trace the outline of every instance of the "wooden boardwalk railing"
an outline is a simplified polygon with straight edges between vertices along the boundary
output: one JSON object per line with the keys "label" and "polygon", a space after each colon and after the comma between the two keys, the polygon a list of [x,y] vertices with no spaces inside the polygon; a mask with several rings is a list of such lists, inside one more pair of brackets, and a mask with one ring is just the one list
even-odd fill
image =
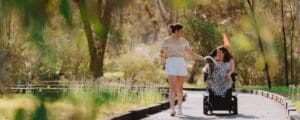
{"label": "wooden boardwalk railing", "polygon": [[11,86],[11,92],[16,93],[25,93],[27,92],[35,94],[35,93],[40,92],[58,93],[59,92],[68,92],[75,89],[78,90],[80,89],[81,90],[85,91],[89,89],[90,90],[91,88],[101,90],[99,89],[106,88],[110,88],[119,92],[130,92],[137,93],[141,91],[145,91],[147,89],[153,89],[157,90],[164,95],[167,96],[167,95],[169,91],[168,87],[158,86],[151,86],[131,85],[106,85],[101,83],[103,82],[83,81],[44,81],[39,84],[35,85],[30,84],[26,85],[15,85]]}

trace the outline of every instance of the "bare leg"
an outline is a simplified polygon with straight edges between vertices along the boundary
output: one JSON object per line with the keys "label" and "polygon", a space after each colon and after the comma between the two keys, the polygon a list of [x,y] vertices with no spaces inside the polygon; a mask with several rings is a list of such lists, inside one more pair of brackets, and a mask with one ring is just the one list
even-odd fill
{"label": "bare leg", "polygon": [[169,93],[169,100],[171,112],[171,116],[174,116],[175,114],[174,103],[175,105],[175,99],[176,85],[177,80],[176,76],[170,76],[172,75],[168,76],[169,88],[170,86]]}
{"label": "bare leg", "polygon": [[182,107],[183,93],[183,83],[186,77],[184,76],[177,76],[176,90],[177,92],[178,108],[178,113],[181,114],[182,114]]}

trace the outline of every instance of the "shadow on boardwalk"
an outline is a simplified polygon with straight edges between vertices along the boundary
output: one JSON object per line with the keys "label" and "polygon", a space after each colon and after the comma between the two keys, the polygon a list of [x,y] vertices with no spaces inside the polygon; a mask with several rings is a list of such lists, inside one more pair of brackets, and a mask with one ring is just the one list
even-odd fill
{"label": "shadow on boardwalk", "polygon": [[222,114],[215,114],[215,113],[211,115],[206,115],[209,116],[215,116],[218,118],[205,118],[197,117],[186,115],[181,116],[180,118],[184,120],[197,120],[201,119],[212,120],[219,120],[220,118],[233,119],[239,118],[242,119],[257,119],[261,118],[253,115],[248,115],[240,114],[236,115]]}
{"label": "shadow on boardwalk", "polygon": [[230,119],[234,119],[238,118],[245,119],[258,119],[259,117],[251,115],[246,115],[240,114],[236,115],[220,114],[213,114],[211,115],[207,115],[210,116],[217,116],[217,118],[207,118],[196,116],[184,115],[178,116],[180,119],[185,120],[203,120],[201,119],[210,120],[220,120],[218,119],[225,117],[223,118]]}

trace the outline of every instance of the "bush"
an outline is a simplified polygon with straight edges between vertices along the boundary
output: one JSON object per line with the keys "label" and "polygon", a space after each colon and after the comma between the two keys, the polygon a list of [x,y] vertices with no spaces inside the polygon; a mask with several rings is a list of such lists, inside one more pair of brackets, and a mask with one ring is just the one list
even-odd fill
{"label": "bush", "polygon": [[115,60],[107,59],[105,59],[104,70],[106,72],[114,72],[118,70],[118,68],[117,64]]}
{"label": "bush", "polygon": [[160,65],[155,64],[155,62],[150,59],[150,57],[140,53],[129,52],[120,56],[120,57],[117,61],[117,63],[119,67],[119,71],[120,71],[124,72],[124,76],[126,79],[130,79],[135,81],[136,82],[144,83],[149,82],[153,83],[154,82],[156,83],[160,81],[163,81],[164,76],[164,72],[163,71],[159,66]]}

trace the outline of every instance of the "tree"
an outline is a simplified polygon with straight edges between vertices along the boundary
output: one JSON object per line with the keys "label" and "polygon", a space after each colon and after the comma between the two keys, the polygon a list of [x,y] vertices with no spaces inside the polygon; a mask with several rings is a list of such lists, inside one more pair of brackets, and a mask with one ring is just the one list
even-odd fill
{"label": "tree", "polygon": [[255,6],[255,0],[247,0],[247,2],[250,8],[250,12],[253,23],[253,26],[255,30],[259,44],[259,47],[264,60],[264,66],[265,74],[267,78],[268,87],[271,89],[272,85],[271,84],[271,80],[269,72],[269,64],[268,66],[265,50],[263,44],[262,39],[260,35],[260,30],[259,30],[257,21],[256,16],[255,9],[254,4]]}
{"label": "tree", "polygon": [[300,34],[300,10],[299,12],[300,8],[300,0],[296,0],[296,10],[297,8],[296,12],[296,16],[298,29],[298,44],[295,51],[298,53],[296,53],[298,57],[299,59],[300,57],[300,36],[299,38]]}
{"label": "tree", "polygon": [[285,17],[284,9],[284,5],[283,0],[280,0],[281,4],[281,23],[282,21],[281,25],[283,37],[284,45],[283,43],[284,49],[284,58],[285,70],[285,74],[286,86],[290,85],[289,84],[288,75],[288,61],[287,50],[288,52],[287,48],[287,44],[286,33],[285,23],[284,18],[285,20],[284,15]]}
{"label": "tree", "polygon": [[160,31],[159,21],[155,18],[155,16],[154,12],[151,11],[149,5],[146,4],[145,6],[145,10],[146,10],[152,23],[154,31],[154,36],[153,40],[154,42],[158,41],[158,35]]}
{"label": "tree", "polygon": [[[166,11],[164,6],[161,0],[154,0],[158,9],[159,9],[161,17],[163,18],[163,20],[167,27],[171,25],[171,23],[172,25],[174,21],[172,15],[172,11],[171,10],[168,12]],[[171,34],[170,31],[169,34]]]}
{"label": "tree", "polygon": [[[221,34],[219,29],[218,28],[217,24],[209,22],[207,22],[198,17],[190,17],[187,22],[187,26],[186,31],[191,35],[189,36],[188,37],[188,41],[189,40],[192,47],[196,52],[201,54],[202,55],[209,55],[211,51],[213,51],[219,45],[221,45]],[[195,83],[197,82],[195,78],[195,77],[199,72],[202,65],[201,62],[198,61],[197,60],[193,66],[190,77],[188,78],[188,82],[191,83]]]}
{"label": "tree", "polygon": [[294,46],[295,30],[296,13],[295,15],[296,8],[295,10],[296,6],[295,6],[296,1],[293,1],[293,0],[289,2],[289,7],[291,11],[286,11],[289,12],[290,12],[291,15],[290,20],[290,30],[287,30],[290,32],[288,32],[290,35],[290,78],[295,85],[296,80],[295,82],[294,78],[294,57],[295,59],[294,54]]}
{"label": "tree", "polygon": [[[107,39],[109,35],[112,26],[111,25],[112,14],[114,9],[118,7],[121,7],[117,5],[122,5],[122,1],[112,0],[97,0],[96,7],[98,9],[89,9],[88,6],[87,1],[83,0],[73,0],[76,4],[80,11],[81,18],[83,23],[83,28],[85,32],[88,43],[89,48],[90,60],[90,69],[92,72],[94,77],[98,77],[103,76],[104,71],[103,70],[105,51],[106,51]],[[97,14],[94,16],[90,16],[93,12]],[[92,27],[96,27],[93,30]]]}

